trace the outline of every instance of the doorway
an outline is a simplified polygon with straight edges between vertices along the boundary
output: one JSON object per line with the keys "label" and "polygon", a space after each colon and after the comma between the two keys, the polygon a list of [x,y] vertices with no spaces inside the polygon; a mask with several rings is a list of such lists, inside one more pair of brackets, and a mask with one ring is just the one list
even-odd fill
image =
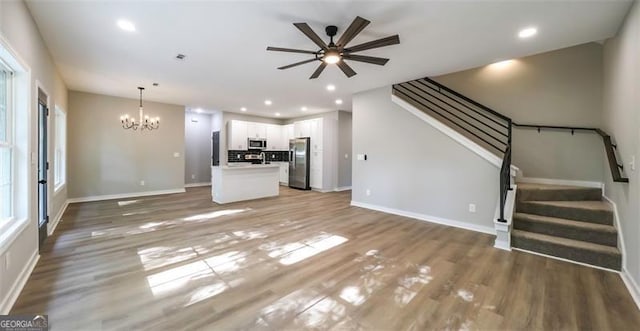
{"label": "doorway", "polygon": [[48,208],[48,175],[49,165],[47,152],[48,150],[48,122],[49,110],[47,105],[48,97],[42,90],[38,89],[38,183],[38,220],[39,246],[41,251],[44,242],[48,235],[47,226],[49,221]]}

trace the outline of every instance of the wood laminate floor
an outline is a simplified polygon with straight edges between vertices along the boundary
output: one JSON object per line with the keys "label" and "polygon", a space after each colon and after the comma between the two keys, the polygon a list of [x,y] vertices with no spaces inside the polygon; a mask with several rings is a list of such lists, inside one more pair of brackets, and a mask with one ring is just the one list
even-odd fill
{"label": "wood laminate floor", "polygon": [[415,330],[428,329],[639,330],[640,314],[618,274],[519,252],[507,252],[492,248],[493,236],[414,220],[350,206],[350,192],[320,193],[282,188],[280,197],[223,205],[211,203],[209,187],[188,189],[187,193],[135,199],[70,204],[53,236],[48,239],[40,260],[11,313],[48,313],[51,330],[145,329],[164,330],[197,329],[226,330],[238,329],[281,330],[329,329],[334,330]]}

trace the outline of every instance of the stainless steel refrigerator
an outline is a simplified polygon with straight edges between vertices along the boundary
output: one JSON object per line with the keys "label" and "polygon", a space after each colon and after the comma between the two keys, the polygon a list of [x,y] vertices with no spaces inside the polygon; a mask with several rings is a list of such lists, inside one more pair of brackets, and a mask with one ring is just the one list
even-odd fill
{"label": "stainless steel refrigerator", "polygon": [[307,190],[310,190],[310,138],[306,137],[307,138],[299,138],[291,139],[289,143],[289,187]]}

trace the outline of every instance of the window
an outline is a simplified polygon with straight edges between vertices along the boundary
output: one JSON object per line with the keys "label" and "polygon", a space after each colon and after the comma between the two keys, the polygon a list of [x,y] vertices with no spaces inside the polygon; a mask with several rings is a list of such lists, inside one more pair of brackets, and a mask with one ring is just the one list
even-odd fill
{"label": "window", "polygon": [[66,115],[57,105],[55,108],[55,141],[54,164],[54,190],[57,191],[65,185],[66,181]]}
{"label": "window", "polygon": [[0,225],[6,221],[12,218],[13,214],[13,156],[14,148],[13,144],[12,95],[12,84],[13,74],[6,65],[0,61]]}

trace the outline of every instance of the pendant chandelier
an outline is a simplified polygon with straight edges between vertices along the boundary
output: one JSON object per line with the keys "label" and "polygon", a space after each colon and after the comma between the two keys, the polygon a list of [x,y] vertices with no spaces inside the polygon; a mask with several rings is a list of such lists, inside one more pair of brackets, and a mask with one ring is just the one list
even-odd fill
{"label": "pendant chandelier", "polygon": [[137,121],[132,117],[130,118],[128,114],[121,116],[121,121],[123,129],[130,129],[137,130],[139,127],[141,131],[146,129],[149,130],[159,129],[159,117],[151,118],[147,115],[144,115],[143,105],[142,100],[143,87],[137,87],[140,91],[139,117]]}

